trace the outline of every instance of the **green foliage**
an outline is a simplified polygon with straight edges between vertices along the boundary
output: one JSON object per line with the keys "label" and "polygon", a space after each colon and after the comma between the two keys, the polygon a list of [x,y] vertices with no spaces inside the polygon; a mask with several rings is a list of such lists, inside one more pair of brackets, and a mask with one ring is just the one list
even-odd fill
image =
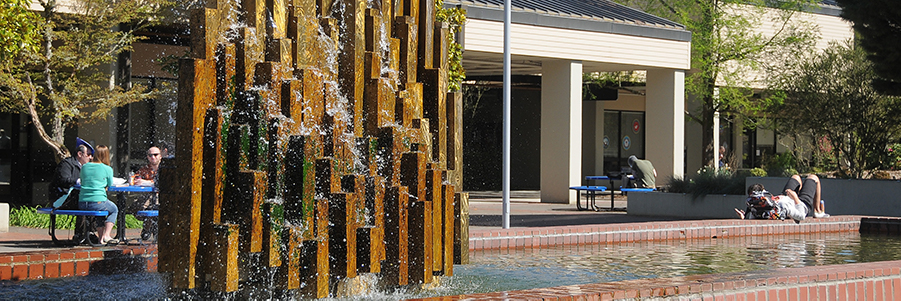
{"label": "green foliage", "polygon": [[758,167],[759,168],[755,168],[748,170],[746,175],[743,176],[747,177],[765,177],[769,174],[763,169]]}
{"label": "green foliage", "polygon": [[751,175],[744,172],[734,172],[728,169],[723,169],[715,170],[712,168],[704,167],[694,176],[689,178],[683,177],[674,177],[670,179],[666,192],[679,193],[686,193],[691,195],[695,199],[710,194],[722,194],[741,195],[745,194],[745,178]]}
{"label": "green foliage", "polygon": [[887,148],[888,154],[888,160],[885,165],[890,169],[894,170],[901,169],[901,143],[896,143],[891,145]]}
{"label": "green foliage", "polygon": [[[686,74],[685,90],[700,102],[697,110],[689,112],[688,118],[701,124],[703,133],[702,138],[703,162],[714,163],[713,122],[716,111],[725,116],[736,115],[751,115],[760,111],[758,102],[754,101],[754,93],[749,87],[758,86],[758,79],[754,75],[767,76],[778,73],[783,69],[786,59],[803,55],[811,50],[819,32],[815,25],[796,17],[800,10],[816,5],[818,1],[806,0],[773,1],[767,0],[733,0],[711,1],[679,0],[666,1],[616,0],[618,2],[682,24],[692,33],[691,50],[691,72]],[[779,29],[769,35],[758,29],[768,23]]]}
{"label": "green foliage", "polygon": [[[135,33],[153,24],[157,11],[170,4],[164,0],[135,0],[111,1],[101,0],[79,0],[78,5],[68,6],[73,12],[59,13],[56,1],[39,1],[44,10],[40,12],[41,27],[34,27],[40,47],[23,47],[16,53],[8,53],[16,56],[7,63],[0,64],[0,111],[29,114],[38,131],[38,135],[49,145],[54,148],[59,159],[69,155],[62,143],[65,128],[83,122],[91,122],[107,118],[112,109],[132,102],[140,101],[152,96],[144,87],[136,86],[129,89],[110,85],[109,65],[114,64],[121,52],[132,50],[132,43],[141,39]],[[50,120],[46,129],[43,120]]]}
{"label": "green foliage", "polygon": [[763,165],[766,169],[768,174],[780,177],[789,177],[798,173],[797,169],[797,160],[791,152],[783,152],[767,158]]}
{"label": "green foliage", "polygon": [[178,77],[179,73],[179,60],[185,58],[189,58],[191,54],[189,50],[186,50],[183,54],[177,55],[172,54],[160,57],[153,61],[160,66],[162,70],[170,74],[174,77]]}
{"label": "green foliage", "polygon": [[41,21],[40,17],[28,10],[28,6],[33,2],[29,0],[7,0],[0,4],[0,28],[4,29],[0,31],[0,64],[9,63],[20,51],[34,52],[38,52],[40,38],[38,34],[41,26]]}
{"label": "green foliage", "polygon": [[[10,226],[26,227],[31,228],[38,228],[49,229],[49,223],[50,219],[48,214],[39,214],[36,210],[40,207],[34,207],[22,206],[24,207],[10,208]],[[56,220],[57,220],[56,229],[75,229],[75,216],[59,215]],[[137,219],[132,214],[126,214],[126,228],[133,229],[138,229],[143,227],[143,222]]]}
{"label": "green foliage", "polygon": [[898,59],[901,55],[901,33],[898,29],[901,12],[898,8],[898,2],[894,0],[869,0],[865,1],[853,0],[837,0],[838,5],[842,8],[841,17],[851,22],[856,33],[861,47],[869,53],[868,58],[875,64],[874,68],[879,77],[873,79],[874,88],[883,93],[897,96],[901,96],[901,68],[898,68],[899,63]]}
{"label": "green foliage", "polygon": [[647,79],[643,76],[645,72],[631,71],[616,71],[614,72],[605,72],[583,73],[583,90],[582,88],[583,99],[596,99],[597,97],[591,93],[591,90],[588,85],[584,85],[586,83],[593,84],[603,88],[622,88],[634,84],[644,84]]}
{"label": "green foliage", "polygon": [[459,33],[466,21],[465,10],[459,7],[445,8],[443,4],[443,0],[436,0],[436,22],[446,22],[450,28],[450,33],[447,37],[448,51],[448,91],[460,91],[462,82],[465,78],[465,71],[462,64],[463,56],[463,46],[456,42],[456,35]]}
{"label": "green foliage", "polygon": [[875,77],[873,64],[867,60],[867,54],[860,48],[847,42],[843,44],[834,43],[818,55],[799,61],[796,66],[775,79],[769,86],[772,94],[784,95],[783,102],[768,109],[770,113],[784,118],[777,123],[777,130],[787,135],[807,136],[816,139],[817,146],[813,151],[817,165],[847,170],[848,176],[858,178],[867,170],[889,168],[891,159],[887,146],[901,136],[901,99],[879,94],[870,84]]}

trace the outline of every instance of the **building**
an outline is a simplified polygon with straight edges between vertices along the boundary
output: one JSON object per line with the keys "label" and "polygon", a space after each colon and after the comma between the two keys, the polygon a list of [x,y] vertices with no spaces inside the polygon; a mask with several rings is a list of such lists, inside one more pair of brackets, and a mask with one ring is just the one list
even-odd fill
{"label": "building", "polygon": [[[512,93],[511,184],[513,190],[540,190],[542,202],[573,202],[577,196],[566,187],[585,184],[584,176],[619,171],[628,156],[633,155],[653,161],[658,173],[658,183],[664,183],[668,177],[696,171],[704,165],[701,161],[701,128],[699,124],[685,121],[685,112],[697,105],[685,97],[684,79],[690,71],[691,34],[682,25],[607,1],[580,0],[560,1],[514,1],[511,16]],[[464,169],[464,190],[500,190],[501,91],[496,88],[502,75],[503,39],[503,0],[447,0],[445,5],[458,5],[465,9],[468,19],[461,38],[467,78],[487,88],[477,89],[480,100],[467,109],[465,122],[467,156],[463,161],[474,168]],[[720,127],[722,145],[744,146],[728,150],[739,159],[750,153],[749,167],[753,167],[762,154],[785,151],[777,142],[778,136],[770,131],[749,131],[723,123]],[[632,71],[646,76],[644,86],[619,89],[613,100],[591,101],[581,99],[581,74],[607,71]],[[839,17],[839,9],[833,1],[823,1],[821,8],[796,16],[819,26],[821,33],[817,48],[825,48],[829,41],[841,41],[854,37],[850,25]],[[758,30],[765,33],[774,31],[774,23],[763,22]]]}

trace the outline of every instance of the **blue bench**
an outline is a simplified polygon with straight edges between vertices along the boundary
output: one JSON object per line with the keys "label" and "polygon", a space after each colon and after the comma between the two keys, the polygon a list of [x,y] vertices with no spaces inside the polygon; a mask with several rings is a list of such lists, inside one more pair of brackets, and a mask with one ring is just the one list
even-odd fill
{"label": "blue bench", "polygon": [[[150,218],[158,218],[159,214],[158,210],[143,210],[137,211],[134,215],[135,217]],[[151,221],[145,220],[144,222],[146,223],[150,222],[154,224],[151,225],[151,233],[154,243],[158,237],[157,221],[155,220]],[[139,237],[139,243],[143,244],[144,240],[144,237]]]}
{"label": "blue bench", "polygon": [[134,215],[137,217],[158,217],[158,210],[140,210],[142,211],[137,211]]}
{"label": "blue bench", "polygon": [[[577,200],[576,204],[579,211],[591,209],[597,211],[598,209],[595,203],[595,196],[597,192],[602,192],[607,190],[607,186],[573,186],[568,188],[571,190],[576,190],[577,194]],[[586,204],[585,208],[581,208],[581,191],[586,191]]]}
{"label": "blue bench", "polygon": [[[95,217],[105,217],[109,215],[108,211],[75,210],[71,210],[48,208],[40,208],[36,210],[38,214],[50,214],[50,222],[49,233],[55,245],[65,245],[55,236],[56,224],[56,215],[84,216],[90,219]],[[88,220],[80,225],[76,225],[76,233],[80,232],[81,236],[72,242],[76,245],[86,242],[93,246],[102,246],[99,242],[95,244],[90,238],[91,229],[92,225],[91,220]]]}

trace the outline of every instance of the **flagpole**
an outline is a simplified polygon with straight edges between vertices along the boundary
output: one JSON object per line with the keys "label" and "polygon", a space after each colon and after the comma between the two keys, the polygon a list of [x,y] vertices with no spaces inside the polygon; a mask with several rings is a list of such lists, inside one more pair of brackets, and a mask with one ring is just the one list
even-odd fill
{"label": "flagpole", "polygon": [[510,229],[510,154],[511,102],[510,98],[511,90],[510,85],[511,77],[510,63],[511,65],[510,46],[511,1],[512,0],[504,0],[504,39],[503,46],[504,50],[503,65],[503,168],[503,193],[503,207],[502,211],[503,219],[503,229]]}

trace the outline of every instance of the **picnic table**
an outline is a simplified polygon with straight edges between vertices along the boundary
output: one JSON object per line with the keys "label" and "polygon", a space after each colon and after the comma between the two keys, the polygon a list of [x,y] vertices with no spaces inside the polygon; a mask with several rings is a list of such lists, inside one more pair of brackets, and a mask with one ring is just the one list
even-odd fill
{"label": "picnic table", "polygon": [[[610,193],[611,197],[610,210],[614,210],[614,196],[616,191],[614,188],[614,180],[622,180],[624,177],[632,180],[632,176],[624,174],[618,177],[616,176],[585,176],[586,181],[602,181],[606,180],[609,181]],[[621,194],[623,193],[621,187],[620,189]]]}
{"label": "picnic table", "polygon": [[[126,195],[129,193],[156,193],[156,188],[152,186],[126,185],[121,185],[117,186],[109,186],[106,191],[115,192],[117,197],[116,204],[118,208],[120,208],[116,223],[117,228],[116,237],[121,241],[126,242],[125,236],[126,226],[125,217]],[[56,235],[55,215],[64,215],[94,217],[101,217],[106,216],[110,213],[106,211],[72,210],[68,210],[49,208],[42,208],[37,210],[38,213],[51,215],[51,222],[49,232],[54,243],[61,244]],[[84,232],[81,238],[74,242],[77,245],[86,242],[92,245],[99,246],[99,244],[95,244],[88,239],[87,234],[91,229],[88,227],[84,229],[76,229],[76,232]],[[136,216],[143,217],[158,217],[158,210],[143,210],[135,213]],[[75,185],[73,189],[80,189],[80,185]]]}
{"label": "picnic table", "polygon": [[[626,175],[624,174],[618,177],[612,176],[585,176],[586,181],[601,181],[605,180],[609,181],[610,189],[611,201],[609,210],[614,210],[614,195],[617,190],[613,189],[614,186],[613,181],[616,180],[622,180],[625,178],[631,180],[635,178],[631,175]],[[626,195],[626,193],[631,192],[646,191],[654,191],[654,188],[630,188],[621,186],[618,190],[622,195]]]}
{"label": "picnic table", "polygon": [[[579,211],[591,209],[597,211],[599,210],[595,203],[595,196],[597,192],[601,192],[606,190],[608,188],[605,186],[573,186],[568,189],[576,190],[577,194],[577,200],[576,204]],[[581,206],[581,193],[582,189],[586,191],[586,205],[584,209]]]}

